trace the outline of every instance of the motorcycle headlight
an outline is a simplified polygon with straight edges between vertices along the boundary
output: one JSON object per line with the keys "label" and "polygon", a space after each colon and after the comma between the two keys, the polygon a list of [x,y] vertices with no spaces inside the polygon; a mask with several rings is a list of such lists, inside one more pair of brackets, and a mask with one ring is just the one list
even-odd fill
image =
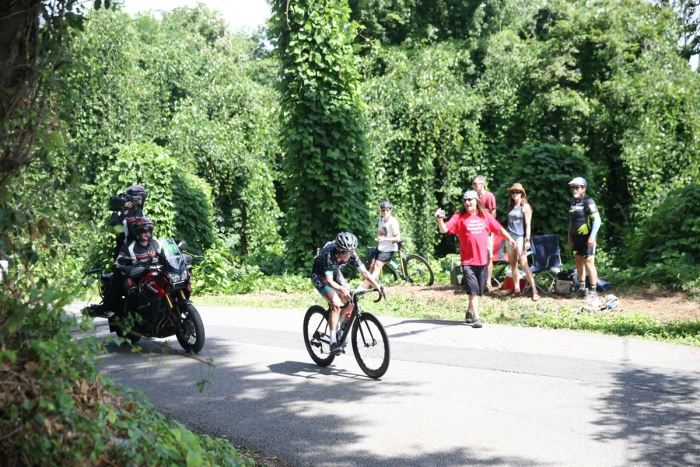
{"label": "motorcycle headlight", "polygon": [[181,280],[183,280],[179,274],[169,274],[169,279],[172,284],[178,283],[183,281]]}

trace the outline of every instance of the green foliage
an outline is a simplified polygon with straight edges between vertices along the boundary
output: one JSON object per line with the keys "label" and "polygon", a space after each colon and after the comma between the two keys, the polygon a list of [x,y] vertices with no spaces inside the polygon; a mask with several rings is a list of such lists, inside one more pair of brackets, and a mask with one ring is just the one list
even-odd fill
{"label": "green foliage", "polygon": [[[109,200],[109,196],[123,191],[134,183],[148,188],[149,194],[144,207],[144,214],[154,222],[154,237],[174,237],[178,240],[185,240],[188,244],[187,249],[199,256],[215,242],[213,223],[213,212],[210,188],[200,179],[183,171],[183,167],[163,149],[152,143],[122,146],[96,178],[94,185],[85,186],[84,190],[93,200]],[[112,236],[105,229],[98,242],[91,244],[91,266],[105,263],[111,260]],[[105,203],[94,203],[92,207],[92,218],[103,219],[104,225],[108,222],[110,214],[105,212]]]}
{"label": "green foliage", "polygon": [[461,75],[473,71],[474,67],[469,53],[453,43],[442,43],[429,48],[414,50],[406,48],[380,49],[372,60],[366,60],[365,67],[369,74],[374,67],[386,67],[386,73],[368,79],[363,86],[363,93],[368,101],[368,120],[372,122],[369,132],[370,143],[370,161],[373,179],[373,198],[377,200],[390,199],[396,208],[396,215],[401,222],[402,237],[414,245],[417,252],[430,256],[440,237],[432,215],[439,205],[450,211],[459,207],[459,198],[474,176],[482,172],[490,173],[496,168],[483,158],[482,134],[479,127],[479,119],[483,100],[474,90],[464,86]]}
{"label": "green foliage", "polygon": [[[279,150],[276,141],[276,104],[273,90],[257,82],[272,83],[268,59],[254,59],[252,55],[256,45],[250,38],[226,32],[221,19],[202,5],[192,9],[184,8],[164,15],[161,21],[145,14],[134,20],[122,12],[93,12],[86,24],[85,33],[76,37],[70,51],[74,64],[65,74],[66,87],[61,105],[62,116],[70,135],[69,148],[60,156],[64,165],[77,167],[76,177],[84,184],[93,185],[123,146],[152,142],[161,147],[188,172],[201,178],[210,186],[214,207],[215,230],[226,244],[240,251],[254,250],[266,242],[279,242],[277,231],[277,210],[273,182]],[[197,232],[202,238],[199,243],[207,244],[209,233]],[[93,204],[103,204],[103,199],[92,199]]]}
{"label": "green foliage", "polygon": [[595,187],[592,182],[591,165],[581,152],[571,147],[560,145],[540,144],[536,143],[527,145],[515,153],[508,175],[505,179],[509,181],[500,186],[495,192],[498,204],[499,217],[506,219],[510,200],[506,190],[515,182],[521,183],[526,191],[528,200],[533,208],[532,235],[556,233],[560,235],[562,244],[566,244],[569,221],[569,208],[572,197],[568,184],[574,177],[584,177],[589,183],[587,194],[595,199]]}
{"label": "green foliage", "polygon": [[355,25],[349,22],[349,9],[345,1],[329,0],[297,0],[288,2],[274,1],[271,29],[282,63],[278,86],[281,96],[282,118],[281,139],[285,152],[283,167],[287,211],[286,215],[287,249],[289,257],[296,265],[310,261],[316,248],[322,246],[340,231],[352,231],[362,241],[370,237],[368,207],[369,201],[367,151],[363,114],[364,105],[358,91],[359,76],[352,45],[355,35]]}
{"label": "green foliage", "polygon": [[207,251],[203,261],[193,269],[193,294],[198,295],[242,294],[263,291],[278,291],[287,293],[314,290],[308,276],[288,274],[284,266],[286,255],[278,253],[264,252],[253,258],[242,258],[234,255],[226,248],[213,248]]}
{"label": "green foliage", "polygon": [[[664,264],[668,266],[679,267],[684,264],[692,267],[697,264],[700,257],[700,185],[696,182],[681,188],[670,191],[659,205],[649,212],[648,216],[644,219],[639,229],[628,236],[628,242],[629,248],[626,256],[632,266],[644,266],[649,263]],[[681,274],[677,270],[674,274]]]}
{"label": "green foliage", "polygon": [[78,321],[65,315],[62,310],[72,299],[71,295],[47,287],[43,292],[33,292],[22,304],[3,294],[0,298],[0,308],[4,311],[0,328],[0,364],[3,370],[3,389],[0,410],[0,430],[4,435],[0,440],[0,449],[5,464],[73,466],[106,463],[141,466],[162,465],[190,466],[195,465],[253,465],[252,460],[246,460],[225,440],[196,435],[177,422],[169,422],[149,404],[133,394],[124,394],[98,373],[96,357],[104,352],[103,343],[93,337],[84,336],[81,341],[75,339],[75,332],[88,333],[95,330],[89,320]]}

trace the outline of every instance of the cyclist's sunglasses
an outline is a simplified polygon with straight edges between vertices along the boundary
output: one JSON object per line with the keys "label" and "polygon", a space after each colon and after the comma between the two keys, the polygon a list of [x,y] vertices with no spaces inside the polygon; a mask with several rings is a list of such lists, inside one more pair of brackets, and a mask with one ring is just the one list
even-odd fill
{"label": "cyclist's sunglasses", "polygon": [[353,252],[350,250],[345,250],[339,249],[337,250],[339,255],[349,255]]}

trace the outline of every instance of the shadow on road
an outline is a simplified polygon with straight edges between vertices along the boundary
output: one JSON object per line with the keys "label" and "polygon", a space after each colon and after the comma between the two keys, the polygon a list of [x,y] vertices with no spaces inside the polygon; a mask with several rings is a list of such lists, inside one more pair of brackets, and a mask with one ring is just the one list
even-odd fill
{"label": "shadow on road", "polygon": [[[357,367],[346,369],[337,366],[319,367],[310,362],[286,361],[271,364],[263,370],[258,367],[227,363],[244,361],[246,356],[238,353],[252,352],[250,347],[242,348],[224,339],[209,338],[200,357],[217,361],[212,383],[203,395],[196,391],[195,383],[207,370],[204,364],[178,355],[160,356],[160,348],[148,341],[140,342],[143,350],[132,355],[130,347],[108,344],[102,370],[107,375],[120,373],[120,379],[133,388],[145,390],[148,398],[167,416],[186,423],[193,429],[215,436],[225,435],[234,443],[252,447],[285,460],[291,466],[327,465],[340,466],[439,466],[544,465],[524,457],[507,457],[489,454],[487,450],[470,447],[468,433],[480,428],[465,420],[459,431],[464,433],[464,447],[456,449],[428,449],[423,445],[412,445],[409,439],[419,439],[424,430],[440,426],[440,420],[425,420],[413,415],[412,407],[405,407],[405,422],[397,432],[388,432],[371,417],[363,417],[384,404],[397,404],[391,397],[378,397],[377,388],[380,384],[384,393],[414,394],[417,390],[406,382],[378,381],[367,378]],[[364,442],[373,437],[380,441],[387,439],[386,449],[368,451]],[[124,368],[124,359],[128,359],[129,369]],[[350,353],[340,358],[353,358]],[[264,353],[264,345],[257,348]]]}
{"label": "shadow on road", "polygon": [[678,466],[700,465],[700,401],[697,375],[683,376],[675,376],[634,368],[630,368],[614,374],[618,384],[609,393],[600,399],[601,404],[599,408],[600,418],[594,423],[601,427],[597,440],[608,441],[624,439],[628,444],[628,464]]}

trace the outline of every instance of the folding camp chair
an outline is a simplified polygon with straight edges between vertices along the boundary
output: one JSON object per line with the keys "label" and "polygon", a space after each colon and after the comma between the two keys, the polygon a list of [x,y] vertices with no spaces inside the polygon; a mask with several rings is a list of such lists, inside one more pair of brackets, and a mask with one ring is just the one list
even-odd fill
{"label": "folding camp chair", "polygon": [[[535,284],[538,290],[546,294],[553,290],[557,280],[557,274],[562,266],[560,254],[559,239],[558,234],[550,234],[546,235],[535,236],[531,238],[531,249],[533,253],[534,263],[530,268],[535,278]],[[543,275],[549,284],[547,290],[545,290],[537,284],[537,276]],[[523,292],[524,293],[531,288],[529,285]]]}
{"label": "folding camp chair", "polygon": [[510,265],[505,249],[505,238],[497,231],[494,235],[492,263],[493,261],[492,284],[490,285],[495,285],[500,288],[505,280],[507,269]]}

